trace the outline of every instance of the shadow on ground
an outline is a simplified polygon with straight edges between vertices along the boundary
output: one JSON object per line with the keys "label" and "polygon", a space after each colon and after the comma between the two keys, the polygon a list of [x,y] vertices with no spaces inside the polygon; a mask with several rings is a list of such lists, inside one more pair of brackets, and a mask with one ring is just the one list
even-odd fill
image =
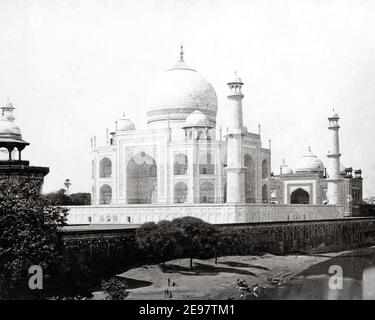
{"label": "shadow on ground", "polygon": [[247,275],[257,277],[257,275],[249,271],[241,269],[226,267],[218,266],[214,266],[206,264],[195,262],[194,265],[194,269],[192,270],[188,267],[183,266],[174,264],[168,264],[162,269],[166,273],[173,273],[175,272],[186,275],[215,275],[219,273],[232,273],[242,275]]}
{"label": "shadow on ground", "polygon": [[135,289],[143,287],[146,287],[151,285],[154,283],[147,281],[139,280],[131,278],[121,277],[121,279],[125,280],[127,285],[128,289]]}
{"label": "shadow on ground", "polygon": [[220,264],[222,264],[227,265],[231,267],[244,268],[252,268],[264,270],[269,270],[269,268],[262,266],[258,265],[254,265],[246,263],[237,262],[233,261],[227,261],[225,262],[220,262]]}

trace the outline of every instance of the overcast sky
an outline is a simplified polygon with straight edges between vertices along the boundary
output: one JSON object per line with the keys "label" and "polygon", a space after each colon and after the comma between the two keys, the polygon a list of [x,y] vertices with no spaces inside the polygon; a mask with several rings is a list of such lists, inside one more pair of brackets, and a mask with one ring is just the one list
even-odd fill
{"label": "overcast sky", "polygon": [[328,146],[327,117],[334,106],[340,116],[342,164],[363,170],[365,193],[375,195],[375,149],[373,143],[375,135],[375,1],[263,1],[236,0],[220,1],[144,0],[34,1],[0,0],[0,104],[4,104],[8,95],[16,107],[16,122],[21,127],[23,138],[32,144],[23,154],[32,164],[51,167],[45,181],[44,192],[62,188],[65,177],[72,180],[71,192],[90,192],[90,136],[97,134],[99,144],[104,140],[106,127],[113,129],[115,120],[125,111],[138,128],[144,128],[146,123],[147,98],[157,79],[168,67],[177,61],[180,42],[184,44],[186,62],[198,70],[215,88],[219,99],[218,123],[221,119],[226,100],[226,84],[235,69],[244,81],[244,121],[249,130],[255,132],[259,122],[264,146],[268,147],[268,139],[272,139],[272,169],[277,173],[283,157],[292,168],[309,146],[325,163]]}

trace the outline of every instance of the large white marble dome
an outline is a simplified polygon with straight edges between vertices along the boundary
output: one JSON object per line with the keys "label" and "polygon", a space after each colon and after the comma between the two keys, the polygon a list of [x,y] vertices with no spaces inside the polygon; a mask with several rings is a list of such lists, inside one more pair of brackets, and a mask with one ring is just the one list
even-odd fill
{"label": "large white marble dome", "polygon": [[198,109],[207,116],[212,125],[215,125],[218,105],[217,96],[215,90],[212,85],[195,70],[187,65],[184,61],[183,56],[183,52],[181,52],[180,61],[168,70],[157,80],[149,101],[149,110],[147,114],[148,119],[146,123],[151,124],[157,122],[176,121],[184,123],[188,115]]}

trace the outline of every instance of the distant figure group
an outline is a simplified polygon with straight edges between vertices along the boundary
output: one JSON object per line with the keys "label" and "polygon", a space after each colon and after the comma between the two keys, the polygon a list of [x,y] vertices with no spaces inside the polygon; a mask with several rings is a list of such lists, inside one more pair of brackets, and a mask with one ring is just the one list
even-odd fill
{"label": "distant figure group", "polygon": [[[170,300],[173,296],[172,291],[168,289],[167,289],[165,290],[164,291],[164,295],[166,298],[170,298]],[[169,277],[167,280],[168,284],[168,288],[169,287],[171,286],[171,281]],[[175,281],[172,282],[172,286],[172,287],[176,287],[177,285]]]}

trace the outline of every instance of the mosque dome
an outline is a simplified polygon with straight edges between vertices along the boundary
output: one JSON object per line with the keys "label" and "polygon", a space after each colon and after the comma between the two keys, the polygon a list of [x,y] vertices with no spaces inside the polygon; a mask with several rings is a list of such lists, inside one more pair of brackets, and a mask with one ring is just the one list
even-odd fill
{"label": "mosque dome", "polygon": [[324,170],[324,165],[322,161],[314,154],[312,152],[310,148],[310,146],[308,150],[299,160],[298,159],[295,169],[296,174],[297,173],[310,172],[323,172]]}
{"label": "mosque dome", "polygon": [[15,125],[12,121],[7,119],[3,117],[3,118],[0,119],[0,137],[13,138],[11,139],[20,140],[22,139],[21,131],[19,127]]}
{"label": "mosque dome", "polygon": [[193,112],[187,117],[184,125],[183,128],[196,127],[204,127],[211,128],[213,127],[209,120],[207,116],[199,110],[196,110]]}
{"label": "mosque dome", "polygon": [[130,131],[135,130],[135,126],[133,122],[130,119],[126,118],[125,113],[122,118],[118,120],[117,125],[117,131]]}
{"label": "mosque dome", "polygon": [[285,161],[284,159],[280,167],[281,169],[281,173],[285,175],[289,174],[293,174],[293,170],[285,163]]}
{"label": "mosque dome", "polygon": [[149,104],[149,110],[147,114],[149,124],[157,122],[166,122],[170,120],[174,121],[183,122],[186,120],[187,116],[197,109],[206,114],[210,122],[214,125],[216,121],[216,117],[218,105],[217,95],[212,85],[195,70],[187,65],[183,58],[183,52],[181,47],[180,59],[177,63],[164,73],[156,83]]}

